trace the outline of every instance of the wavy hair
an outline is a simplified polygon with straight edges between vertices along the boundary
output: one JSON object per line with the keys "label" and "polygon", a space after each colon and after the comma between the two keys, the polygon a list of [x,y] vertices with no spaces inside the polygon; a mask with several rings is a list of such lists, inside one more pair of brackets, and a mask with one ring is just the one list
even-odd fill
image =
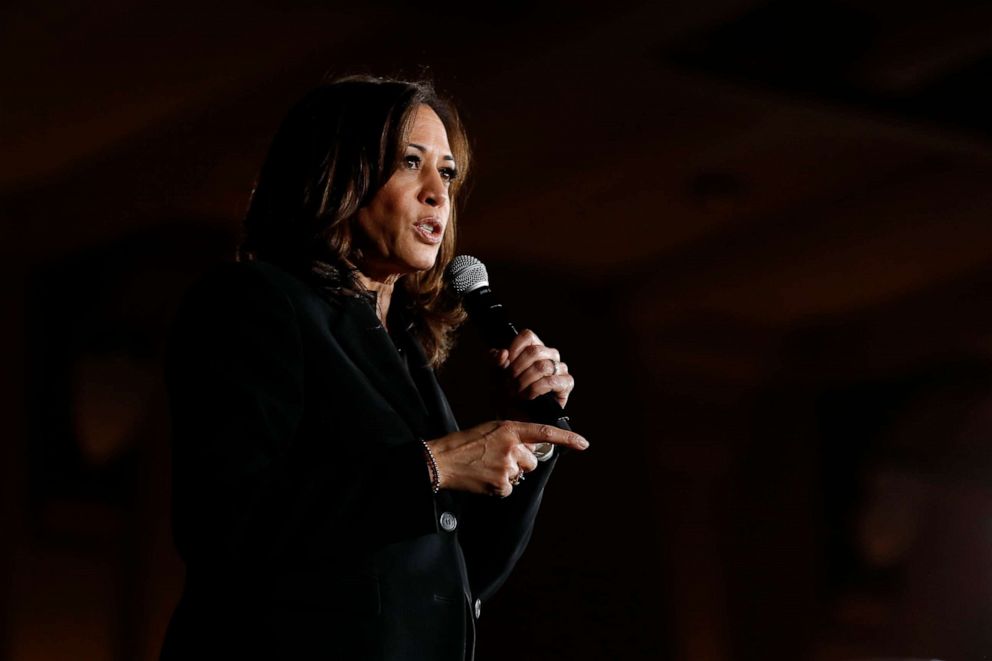
{"label": "wavy hair", "polygon": [[403,294],[393,299],[406,305],[414,322],[414,329],[432,365],[438,366],[447,358],[455,330],[466,317],[459,301],[447,291],[443,279],[444,269],[454,256],[456,217],[454,202],[468,171],[470,152],[468,140],[457,111],[451,103],[439,96],[429,82],[396,80],[365,76],[352,76],[328,82],[311,91],[292,108],[278,130],[257,179],[246,216],[237,259],[269,261],[308,280],[330,295],[352,294],[363,291],[352,265],[361,261],[354,237],[358,210],[369,203],[397,168],[416,107],[426,104],[436,112],[444,126],[460,173],[448,189],[453,209],[433,268],[401,277],[396,286]]}

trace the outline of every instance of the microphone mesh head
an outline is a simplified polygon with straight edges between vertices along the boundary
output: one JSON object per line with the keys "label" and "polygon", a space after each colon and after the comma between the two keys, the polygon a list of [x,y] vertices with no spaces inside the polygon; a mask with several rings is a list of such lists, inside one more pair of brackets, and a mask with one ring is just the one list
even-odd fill
{"label": "microphone mesh head", "polygon": [[445,275],[447,282],[459,295],[463,295],[481,287],[489,285],[487,270],[483,263],[476,258],[468,255],[459,255],[454,258],[446,268]]}

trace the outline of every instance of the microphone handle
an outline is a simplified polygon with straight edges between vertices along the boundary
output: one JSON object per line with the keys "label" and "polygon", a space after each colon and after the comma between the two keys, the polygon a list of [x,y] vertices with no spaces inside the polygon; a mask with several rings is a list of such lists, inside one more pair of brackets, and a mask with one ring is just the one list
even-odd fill
{"label": "microphone handle", "polygon": [[[490,347],[500,349],[508,348],[518,334],[518,330],[508,318],[503,307],[487,285],[465,294],[463,301],[471,317],[482,333],[483,338]],[[548,392],[526,402],[524,408],[530,418],[535,422],[552,425],[571,432],[568,415],[558,402],[553,392]]]}

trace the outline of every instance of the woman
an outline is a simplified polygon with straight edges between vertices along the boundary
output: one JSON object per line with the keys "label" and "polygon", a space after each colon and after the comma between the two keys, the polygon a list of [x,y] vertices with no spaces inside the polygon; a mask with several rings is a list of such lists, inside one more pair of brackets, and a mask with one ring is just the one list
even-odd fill
{"label": "woman", "polygon": [[[459,432],[431,368],[445,360],[452,332],[464,314],[443,288],[441,274],[453,255],[455,219],[452,203],[469,164],[467,141],[456,113],[425,84],[362,77],[342,79],[314,90],[292,110],[278,132],[262,170],[247,214],[240,262],[217,268],[191,290],[178,316],[167,363],[174,436],[174,534],[187,568],[186,586],[163,645],[163,658],[471,659],[475,624],[483,603],[505,579],[527,541],[555,456],[538,458],[544,442],[582,450],[589,444],[575,433],[524,422],[492,422]],[[557,353],[528,331],[495,357],[523,400],[553,391],[563,406],[575,384]]]}

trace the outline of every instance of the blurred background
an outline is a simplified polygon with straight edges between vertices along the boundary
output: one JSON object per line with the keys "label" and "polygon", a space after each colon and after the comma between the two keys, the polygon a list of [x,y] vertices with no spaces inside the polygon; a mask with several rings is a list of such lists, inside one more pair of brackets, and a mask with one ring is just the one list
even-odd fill
{"label": "blurred background", "polygon": [[[186,287],[210,264],[231,257],[248,194],[274,129],[291,104],[327,74],[427,75],[460,104],[476,149],[474,184],[461,218],[462,250],[481,257],[518,320],[561,349],[579,383],[571,405],[575,427],[593,440],[590,452],[561,460],[530,548],[513,577],[481,614],[478,659],[850,660],[874,657],[985,658],[992,652],[992,343],[992,185],[992,2],[692,0],[557,5],[510,1],[487,6],[368,3],[358,7],[311,0],[132,3],[115,0],[9,0],[0,10],[0,250],[3,256],[2,420],[0,451],[0,656],[16,661],[154,659],[184,574],[169,537],[169,420],[159,369],[171,318]],[[477,396],[485,359],[469,327],[442,376],[464,425],[491,415]]]}

